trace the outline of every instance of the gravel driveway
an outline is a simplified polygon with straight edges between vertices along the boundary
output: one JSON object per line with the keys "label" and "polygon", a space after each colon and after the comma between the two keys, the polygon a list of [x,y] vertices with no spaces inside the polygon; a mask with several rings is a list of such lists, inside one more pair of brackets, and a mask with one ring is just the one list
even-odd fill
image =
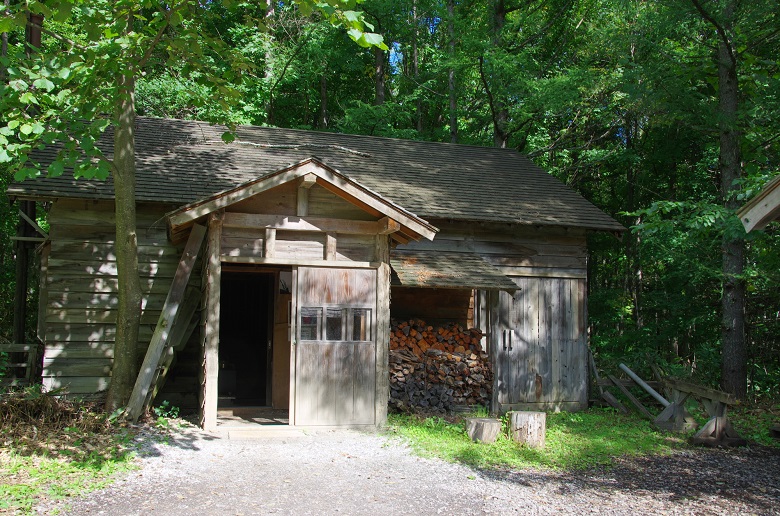
{"label": "gravel driveway", "polygon": [[780,456],[775,450],[761,449],[683,451],[672,456],[621,460],[615,468],[568,473],[529,470],[480,472],[461,465],[415,456],[406,445],[385,436],[346,431],[333,431],[295,437],[273,437],[249,440],[229,440],[191,429],[178,431],[167,438],[168,444],[156,442],[148,433],[139,435],[140,468],[109,487],[84,497],[37,509],[40,513],[129,515],[134,514],[204,514],[237,515],[264,514],[351,514],[358,515],[411,514],[554,514],[589,513],[634,514],[780,514]]}

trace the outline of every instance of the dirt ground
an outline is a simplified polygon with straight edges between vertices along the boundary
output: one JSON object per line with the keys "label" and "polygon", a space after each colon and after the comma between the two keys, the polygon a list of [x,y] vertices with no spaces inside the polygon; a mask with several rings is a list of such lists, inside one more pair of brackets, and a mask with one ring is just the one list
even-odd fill
{"label": "dirt ground", "polygon": [[780,514],[780,455],[777,450],[762,448],[681,451],[671,456],[622,459],[611,469],[570,472],[534,471],[478,471],[465,466],[416,456],[402,442],[383,436],[344,431],[256,439],[228,440],[193,429],[177,431],[166,438],[167,444],[149,434],[139,434],[139,468],[107,488],[78,499],[70,499],[37,508],[37,513],[134,515],[213,514],[239,515],[262,514],[354,514],[358,515],[411,514],[580,514],[584,513],[633,514]]}

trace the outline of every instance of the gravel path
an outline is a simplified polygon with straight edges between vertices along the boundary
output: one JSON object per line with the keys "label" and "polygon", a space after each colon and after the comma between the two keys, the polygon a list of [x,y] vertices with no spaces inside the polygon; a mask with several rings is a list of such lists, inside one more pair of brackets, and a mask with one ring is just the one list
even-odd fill
{"label": "gravel path", "polygon": [[401,442],[382,436],[346,431],[323,432],[301,437],[278,437],[240,441],[217,438],[194,429],[181,430],[167,438],[168,444],[158,442],[148,433],[139,434],[140,468],[107,488],[81,498],[39,508],[38,513],[134,515],[202,514],[239,515],[262,514],[339,514],[362,515],[407,514],[561,514],[584,513],[633,514],[780,514],[780,455],[776,450],[762,449],[683,451],[669,457],[625,459],[612,469],[568,473],[541,471],[476,471],[465,466],[417,457]]}

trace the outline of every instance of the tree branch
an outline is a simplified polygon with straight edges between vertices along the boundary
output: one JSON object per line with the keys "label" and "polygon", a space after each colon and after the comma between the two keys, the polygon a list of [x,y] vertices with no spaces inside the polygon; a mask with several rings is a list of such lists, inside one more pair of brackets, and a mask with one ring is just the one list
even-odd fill
{"label": "tree branch", "polygon": [[480,77],[487,95],[489,108],[491,113],[491,119],[495,128],[496,125],[496,113],[494,103],[494,99],[486,78],[484,71],[484,55],[479,55],[479,69]]}
{"label": "tree branch", "polygon": [[136,69],[141,69],[147,63],[168,27],[170,26],[170,22],[171,10],[165,11],[165,22],[160,28],[154,38],[152,42],[136,65]]}
{"label": "tree branch", "polygon": [[705,10],[701,4],[700,0],[691,0],[692,3],[701,16],[715,28],[718,35],[722,41],[726,46],[732,65],[737,66],[737,61],[732,46],[732,44],[728,36],[726,29],[711,15]]}
{"label": "tree branch", "polygon": [[42,33],[52,37],[57,40],[63,42],[76,49],[82,52],[86,52],[87,49],[74,41],[58,34],[45,28],[39,24],[28,22],[33,26],[40,29]]}

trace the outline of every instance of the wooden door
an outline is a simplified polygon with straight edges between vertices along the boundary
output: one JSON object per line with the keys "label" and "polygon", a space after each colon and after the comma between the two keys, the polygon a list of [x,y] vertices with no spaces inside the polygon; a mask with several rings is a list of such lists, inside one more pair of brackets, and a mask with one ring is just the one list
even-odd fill
{"label": "wooden door", "polygon": [[534,404],[542,408],[573,408],[587,403],[587,386],[584,281],[579,279],[557,278],[513,278],[520,289],[512,296],[503,292],[494,294],[492,319],[495,333],[495,388],[494,399],[500,410],[509,410]]}
{"label": "wooden door", "polygon": [[373,425],[375,420],[376,362],[376,271],[371,269],[355,269],[298,267],[296,284],[295,367],[294,421],[296,425]]}

